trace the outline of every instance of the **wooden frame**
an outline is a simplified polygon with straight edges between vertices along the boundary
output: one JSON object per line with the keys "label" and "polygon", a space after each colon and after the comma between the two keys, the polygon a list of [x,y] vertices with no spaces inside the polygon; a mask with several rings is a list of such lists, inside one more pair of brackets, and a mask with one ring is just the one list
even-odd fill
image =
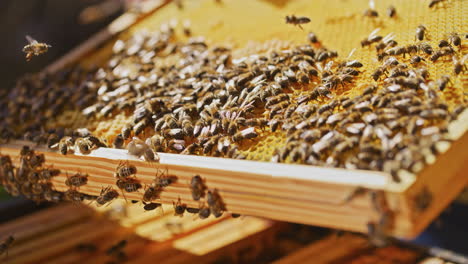
{"label": "wooden frame", "polygon": [[[62,191],[67,189],[65,183],[66,173],[72,174],[78,171],[89,174],[88,184],[80,188],[81,192],[98,195],[103,187],[115,184],[114,171],[120,162],[129,162],[138,168],[137,176],[144,184],[151,184],[157,173],[166,172],[178,176],[178,182],[166,188],[161,195],[161,202],[171,204],[179,198],[189,206],[197,207],[200,203],[192,200],[188,183],[193,175],[200,174],[210,189],[218,189],[229,211],[249,215],[266,217],[273,219],[328,227],[361,232],[367,232],[367,222],[377,221],[379,216],[366,195],[358,197],[347,203],[343,200],[359,186],[374,190],[384,190],[387,202],[395,215],[393,229],[389,232],[397,237],[412,238],[419,234],[456,196],[468,184],[468,156],[465,150],[468,148],[468,133],[465,133],[448,151],[440,155],[433,164],[424,168],[416,178],[410,176],[403,178],[402,183],[396,184],[391,181],[391,176],[381,172],[327,168],[302,165],[277,164],[273,163],[163,153],[159,153],[161,163],[151,163],[139,160],[127,154],[125,150],[99,148],[87,156],[77,155],[62,155],[37,146],[35,150],[45,154],[46,164],[62,170],[61,175],[53,179],[54,187]],[[13,158],[15,165],[19,163],[19,149],[29,142],[18,141],[1,146],[1,153],[9,155]],[[424,210],[416,210],[415,198],[423,192],[430,192],[432,198],[428,207]],[[143,189],[135,193],[124,193],[127,199],[141,200]]]}

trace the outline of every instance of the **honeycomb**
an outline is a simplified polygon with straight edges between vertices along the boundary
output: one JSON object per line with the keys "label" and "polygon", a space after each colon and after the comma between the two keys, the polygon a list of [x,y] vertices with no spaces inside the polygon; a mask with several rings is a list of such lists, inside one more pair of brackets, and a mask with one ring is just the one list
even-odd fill
{"label": "honeycomb", "polygon": [[[380,28],[379,35],[385,36],[392,33],[400,46],[415,43],[415,30],[418,25],[423,25],[427,28],[426,41],[436,48],[439,40],[447,38],[449,33],[454,32],[461,34],[463,39],[468,31],[468,6],[461,1],[447,0],[430,9],[427,1],[386,0],[377,2],[375,8],[380,13],[377,18],[363,17],[363,11],[369,7],[369,1],[332,1],[318,0],[311,4],[308,0],[234,1],[223,0],[219,3],[208,1],[184,1],[184,9],[178,9],[174,3],[168,5],[119,35],[119,39],[128,39],[142,31],[155,32],[165,23],[176,23],[176,31],[181,32],[184,21],[190,21],[192,34],[196,36],[204,36],[207,43],[224,45],[232,48],[233,60],[254,54],[262,55],[274,50],[278,51],[307,42],[307,32],[315,32],[322,44],[332,50],[336,50],[342,59],[346,58],[361,61],[364,65],[359,76],[355,80],[353,85],[347,85],[345,89],[335,92],[335,100],[345,96],[352,98],[361,94],[366,84],[376,83],[371,77],[371,72],[381,64],[376,59],[374,46],[361,48],[360,41],[368,36],[373,30]],[[126,123],[130,121],[131,113],[119,112],[108,118],[95,118],[87,119],[79,113],[68,111],[59,115],[55,121],[49,122],[48,127],[62,126],[75,128],[86,127],[94,134],[110,144]],[[451,83],[442,96],[449,104],[450,108],[467,102],[468,76],[466,72],[457,76],[453,74],[453,65],[450,57],[432,63],[428,60],[422,63],[429,69],[430,79],[434,80],[443,75],[450,75]],[[272,132],[267,128],[254,140],[241,144],[240,149],[247,159],[269,161],[275,150],[285,145],[286,135],[282,132]],[[82,59],[81,64],[86,67],[98,66],[107,63],[115,39],[97,50],[91,55]],[[310,17],[311,23],[303,25],[303,31],[298,27],[284,23],[284,17],[291,14]],[[397,16],[392,19],[386,15],[387,9],[391,5],[396,6]],[[466,40],[462,40],[463,45],[459,52],[461,57],[466,54]],[[298,95],[309,89],[305,86],[292,92]],[[410,56],[397,58],[402,62],[409,63]],[[319,104],[329,103],[328,98],[315,101]],[[144,138],[152,135],[148,130],[143,133]],[[183,40],[187,38],[178,33],[177,37]],[[170,64],[170,60],[159,62]]]}

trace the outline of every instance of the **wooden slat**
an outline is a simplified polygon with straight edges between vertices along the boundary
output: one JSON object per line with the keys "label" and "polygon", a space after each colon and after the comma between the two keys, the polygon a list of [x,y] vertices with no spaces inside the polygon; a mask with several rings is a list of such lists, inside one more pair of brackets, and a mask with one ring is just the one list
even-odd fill
{"label": "wooden slat", "polygon": [[288,264],[299,263],[308,264],[306,263],[323,264],[330,263],[336,260],[352,254],[371,248],[371,246],[365,238],[356,235],[346,234],[340,237],[335,235],[331,235],[319,241],[311,243],[311,244],[293,253],[274,262],[274,264]]}
{"label": "wooden slat", "polygon": [[[367,222],[376,220],[377,216],[367,196],[359,197],[349,203],[343,203],[345,197],[359,185],[372,189],[385,191],[389,204],[396,214],[393,234],[402,237],[411,237],[417,235],[468,182],[468,177],[463,173],[468,167],[468,156],[464,149],[468,148],[468,133],[466,133],[445,153],[439,156],[435,163],[423,170],[419,178],[409,177],[407,181],[399,185],[392,183],[389,176],[381,172],[337,169],[309,166],[281,164],[173,154],[159,153],[161,159],[159,164],[144,162],[126,154],[125,150],[99,148],[87,156],[75,155],[61,155],[39,147],[35,150],[45,154],[47,163],[70,174],[80,171],[90,174],[88,185],[81,187],[80,191],[91,194],[98,195],[102,188],[115,183],[114,170],[120,162],[128,162],[138,167],[137,177],[145,184],[150,184],[158,171],[165,171],[178,177],[178,182],[164,191],[161,196],[161,202],[171,204],[179,198],[190,206],[197,207],[199,203],[192,201],[188,184],[193,174],[199,174],[206,179],[207,187],[219,189],[228,210],[246,215],[261,216],[273,219],[365,232]],[[407,193],[409,189],[413,193],[417,186],[433,186],[436,182],[438,187],[445,183],[456,183],[453,188],[444,189],[438,188],[434,205],[429,207],[424,213],[424,221],[414,221],[414,197]],[[16,141],[2,147],[2,153],[11,155],[15,163],[19,162],[18,149],[28,142]],[[53,184],[59,190],[65,190],[66,173],[53,179]],[[135,193],[125,193],[126,199],[141,199],[142,191]],[[441,170],[445,170],[449,175],[445,177],[440,177]]]}

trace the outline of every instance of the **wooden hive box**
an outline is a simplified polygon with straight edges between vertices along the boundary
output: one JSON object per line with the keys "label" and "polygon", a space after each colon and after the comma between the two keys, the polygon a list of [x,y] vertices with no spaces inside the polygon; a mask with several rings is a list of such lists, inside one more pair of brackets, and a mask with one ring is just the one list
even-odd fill
{"label": "wooden hive box", "polygon": [[[449,128],[454,140],[449,149],[430,161],[417,175],[405,174],[401,176],[401,182],[395,183],[390,174],[374,171],[342,169],[264,162],[261,157],[254,161],[160,153],[160,162],[156,164],[142,161],[128,155],[124,150],[100,148],[85,156],[77,154],[64,156],[42,147],[34,147],[37,151],[45,154],[47,164],[62,171],[61,175],[53,179],[54,188],[65,190],[66,172],[82,171],[89,174],[89,183],[79,189],[83,193],[98,195],[103,187],[114,184],[113,174],[117,165],[124,160],[138,167],[138,178],[145,184],[150,184],[158,171],[165,171],[178,177],[178,182],[161,194],[161,202],[170,204],[179,198],[189,206],[198,207],[198,202],[192,201],[188,184],[193,175],[200,174],[206,181],[209,188],[218,189],[229,211],[242,214],[366,233],[369,222],[378,222],[380,217],[366,195],[357,197],[351,201],[345,202],[346,198],[360,186],[382,194],[394,216],[392,225],[386,233],[403,238],[414,238],[445,208],[468,183],[468,132],[468,111],[465,110]],[[394,32],[403,44],[414,40],[414,29],[421,23],[425,23],[431,30],[431,43],[435,43],[448,32],[466,32],[467,5],[463,5],[461,1],[451,1],[436,10],[428,9],[427,4],[419,1],[381,1],[376,8],[382,12],[390,3],[397,7],[398,15],[397,19],[380,18],[376,20],[362,19],[362,12],[367,6],[366,0],[358,3],[317,1],[312,4],[307,1],[222,1],[221,5],[213,1],[186,1],[182,10],[165,1],[151,8],[155,10],[139,20],[128,13],[91,40],[85,43],[45,70],[53,72],[76,60],[86,66],[106,59],[114,42],[108,39],[121,32],[120,37],[125,38],[142,29],[153,30],[173,18],[191,20],[193,35],[202,35],[214,43],[229,43],[246,54],[284,43],[302,43],[307,32],[312,29],[326,45],[336,50],[341,54],[346,54],[359,45],[360,40],[378,26],[386,33]],[[313,22],[304,26],[304,31],[283,23],[286,14],[308,15]],[[20,148],[31,143],[22,141],[14,141],[1,146],[1,152],[13,157],[14,162],[18,166]],[[461,97],[453,99],[453,104],[466,102],[467,73],[463,73],[452,81]],[[353,56],[370,65],[374,64],[367,49],[357,49]],[[428,65],[432,75],[447,72],[450,66],[439,67]],[[140,199],[142,192],[125,194],[127,199]],[[279,39],[279,44],[267,41]],[[260,45],[264,42],[268,43],[265,48]],[[96,47],[103,44],[103,48]]]}

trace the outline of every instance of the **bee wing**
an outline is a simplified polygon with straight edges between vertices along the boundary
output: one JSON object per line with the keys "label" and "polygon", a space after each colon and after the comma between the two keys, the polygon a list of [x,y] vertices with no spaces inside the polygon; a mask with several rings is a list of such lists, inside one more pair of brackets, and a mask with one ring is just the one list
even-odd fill
{"label": "bee wing", "polygon": [[393,32],[391,32],[382,39],[383,42],[386,43],[389,41],[394,39],[395,35]]}
{"label": "bee wing", "polygon": [[368,37],[369,38],[370,38],[376,35],[381,29],[382,28],[377,28],[371,32]]}
{"label": "bee wing", "polygon": [[348,59],[353,55],[356,50],[356,48],[353,48],[350,52],[347,58]]}
{"label": "bee wing", "polygon": [[369,0],[369,8],[373,10],[375,9],[375,4],[374,0]]}
{"label": "bee wing", "polygon": [[27,40],[30,44],[37,44],[38,42],[30,36],[28,35],[25,36]]}
{"label": "bee wing", "polygon": [[325,70],[327,71],[331,70],[332,66],[333,68],[334,61],[332,61],[328,62],[325,66]]}

